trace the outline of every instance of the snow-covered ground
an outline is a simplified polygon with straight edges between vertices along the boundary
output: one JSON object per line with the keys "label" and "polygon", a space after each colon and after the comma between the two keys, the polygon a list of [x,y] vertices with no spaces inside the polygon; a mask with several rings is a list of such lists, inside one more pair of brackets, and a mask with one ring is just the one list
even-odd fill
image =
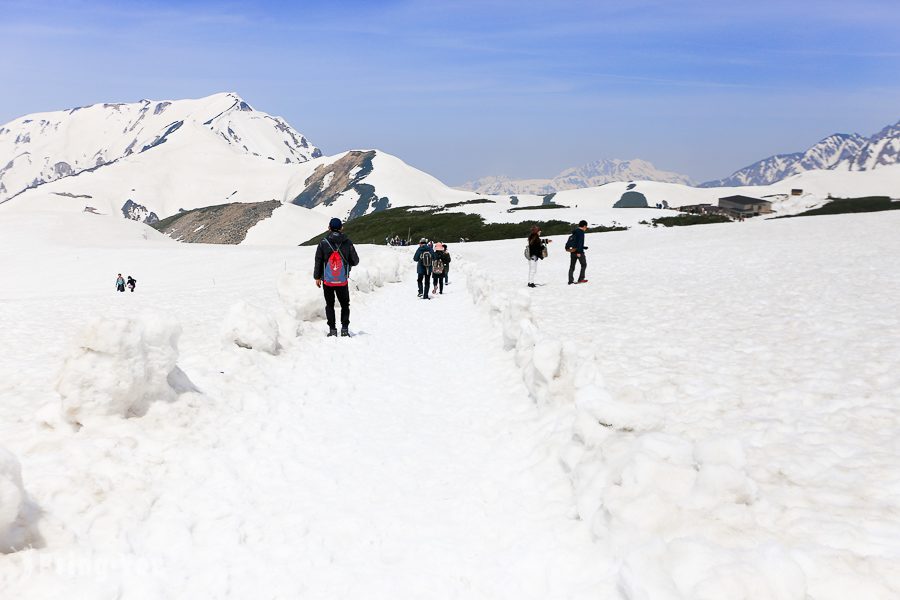
{"label": "snow-covered ground", "polygon": [[[320,293],[311,283],[312,248],[180,245],[137,223],[80,215],[13,212],[0,224],[0,448],[0,529],[0,542],[18,551],[0,554],[0,595],[19,598],[247,598],[659,598],[886,599],[900,596],[900,319],[894,303],[900,292],[900,214],[880,213],[590,235],[588,285],[565,286],[566,258],[558,237],[539,269],[537,290],[525,288],[524,240],[450,245],[454,260],[445,294],[427,302],[416,299],[411,249],[360,247],[361,267],[353,273],[351,340],[325,340]],[[118,272],[138,278],[136,293],[112,291]]]}

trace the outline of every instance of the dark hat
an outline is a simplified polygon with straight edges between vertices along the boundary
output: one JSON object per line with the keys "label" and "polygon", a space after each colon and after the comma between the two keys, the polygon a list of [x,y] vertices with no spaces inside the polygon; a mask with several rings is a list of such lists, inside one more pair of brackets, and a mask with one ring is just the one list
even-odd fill
{"label": "dark hat", "polygon": [[586,227],[588,224],[586,220],[581,220],[578,224],[579,227]]}
{"label": "dark hat", "polygon": [[343,226],[343,225],[340,219],[336,218],[332,218],[329,223],[329,229],[335,231],[339,231]]}

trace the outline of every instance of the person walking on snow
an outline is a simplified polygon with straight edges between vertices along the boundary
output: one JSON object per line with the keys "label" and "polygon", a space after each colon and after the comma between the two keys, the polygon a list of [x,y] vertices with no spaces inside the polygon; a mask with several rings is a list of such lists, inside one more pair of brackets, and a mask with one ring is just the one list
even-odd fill
{"label": "person walking on snow", "polygon": [[529,263],[528,286],[532,288],[536,287],[534,280],[537,268],[538,261],[543,259],[545,255],[545,245],[553,240],[540,238],[541,231],[538,226],[533,226],[530,234],[528,238]]}
{"label": "person walking on snow", "polygon": [[120,292],[124,292],[125,290],[125,281],[122,276],[121,273],[118,273],[115,285],[116,286],[116,290]]}
{"label": "person walking on snow", "polygon": [[[587,221],[581,220],[576,228],[572,232],[566,246],[566,250],[570,252],[570,265],[568,273],[568,284],[578,283],[579,284],[587,282],[586,276],[586,264],[585,251],[587,248],[584,244],[584,238],[587,227]],[[573,278],[576,262],[580,262],[580,274],[578,280],[574,282]]]}
{"label": "person walking on snow", "polygon": [[446,270],[450,260],[449,254],[446,253],[445,248],[443,244],[436,244],[435,248],[433,266],[433,278],[434,288],[433,293],[443,294],[444,283],[446,276]]}
{"label": "person walking on snow", "polygon": [[432,269],[434,254],[428,245],[428,239],[422,238],[416,251],[413,257],[413,261],[417,263],[417,269],[418,297],[425,299],[429,299],[429,290],[431,282]]}
{"label": "person walking on snow", "polygon": [[136,285],[136,281],[133,277],[129,275],[127,278],[127,282],[126,285],[128,289],[132,292],[134,292]]}
{"label": "person walking on snow", "polygon": [[335,297],[341,305],[341,337],[350,337],[349,326],[350,304],[348,282],[351,268],[359,264],[359,258],[352,241],[343,232],[343,225],[340,219],[332,218],[329,224],[329,232],[317,247],[313,274],[317,287],[323,288],[326,306],[326,316],[329,329],[327,336],[332,337],[337,335],[335,312]]}
{"label": "person walking on snow", "polygon": [[443,245],[444,252],[447,258],[447,264],[445,265],[444,278],[444,282],[447,286],[450,284],[449,279],[450,257],[448,245],[445,242]]}

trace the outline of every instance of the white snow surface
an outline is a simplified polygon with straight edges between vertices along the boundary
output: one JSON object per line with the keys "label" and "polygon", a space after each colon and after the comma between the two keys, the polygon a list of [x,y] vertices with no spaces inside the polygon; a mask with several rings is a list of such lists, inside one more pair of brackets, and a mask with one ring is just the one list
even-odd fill
{"label": "white snow surface", "polygon": [[[358,247],[362,263],[352,273],[351,339],[325,339],[321,292],[312,284],[312,248],[178,244],[134,222],[81,215],[11,211],[0,219],[0,367],[0,496],[0,591],[14,598],[401,598],[794,599],[897,598],[900,590],[900,336],[897,213],[846,215],[588,235],[588,285],[566,286],[561,237],[538,269],[539,288],[528,289],[521,240],[451,245],[450,286],[430,302],[416,299],[412,248]],[[99,402],[138,401],[141,410],[103,410],[71,423],[60,379]],[[112,291],[118,271],[139,280],[135,293]]]}

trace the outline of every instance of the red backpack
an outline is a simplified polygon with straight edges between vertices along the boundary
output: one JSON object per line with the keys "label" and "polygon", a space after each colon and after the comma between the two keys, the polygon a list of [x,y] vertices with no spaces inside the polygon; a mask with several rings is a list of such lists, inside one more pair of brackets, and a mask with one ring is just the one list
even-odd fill
{"label": "red backpack", "polygon": [[331,254],[327,258],[324,265],[324,272],[323,281],[324,285],[331,287],[339,287],[348,285],[348,276],[347,269],[340,251],[340,243],[336,249],[329,240],[325,240],[331,250]]}

